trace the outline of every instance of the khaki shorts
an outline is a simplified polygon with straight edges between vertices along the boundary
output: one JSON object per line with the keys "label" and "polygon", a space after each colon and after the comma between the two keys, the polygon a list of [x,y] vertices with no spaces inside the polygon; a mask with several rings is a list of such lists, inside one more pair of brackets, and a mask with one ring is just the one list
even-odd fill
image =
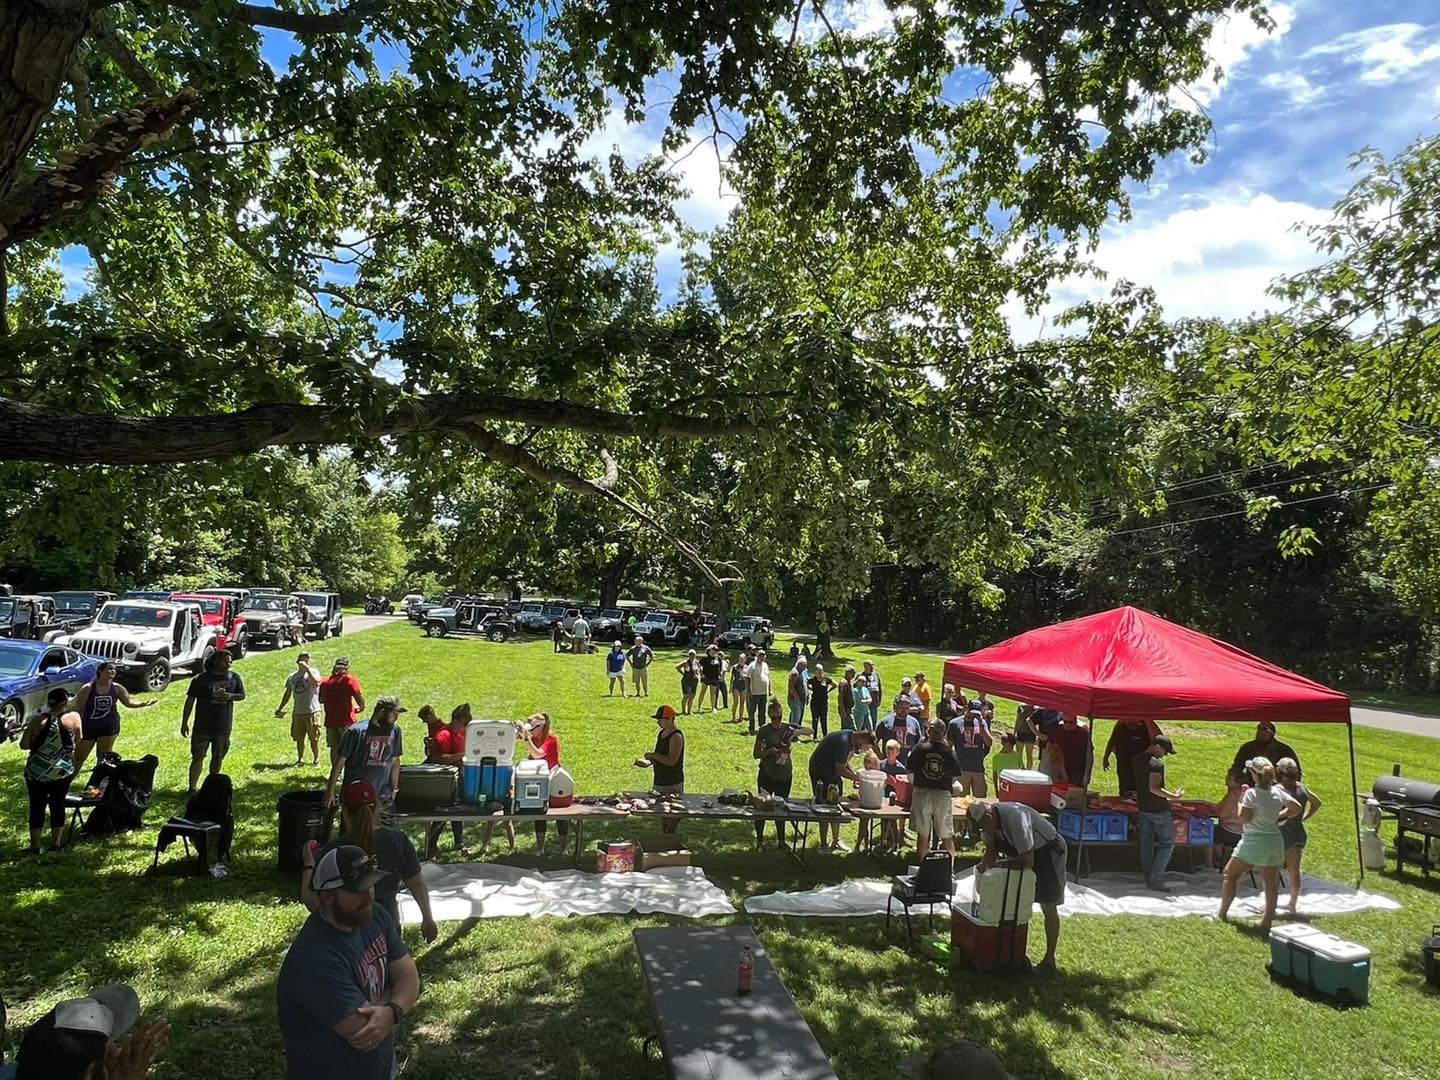
{"label": "khaki shorts", "polygon": [[332,751],[338,751],[340,747],[342,737],[347,729],[341,728],[325,727],[326,745]]}
{"label": "khaki shorts", "polygon": [[920,837],[929,836],[937,842],[953,836],[953,803],[950,791],[915,787],[912,793],[911,824]]}
{"label": "khaki shorts", "polygon": [[308,737],[318,740],[324,716],[323,710],[311,713],[298,713],[292,714],[291,730],[291,739],[298,740]]}

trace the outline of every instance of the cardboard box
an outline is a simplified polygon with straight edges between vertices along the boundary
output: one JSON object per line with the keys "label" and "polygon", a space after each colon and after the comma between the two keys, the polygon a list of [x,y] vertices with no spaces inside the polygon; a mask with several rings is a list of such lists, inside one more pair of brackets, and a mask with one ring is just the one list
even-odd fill
{"label": "cardboard box", "polygon": [[628,872],[636,870],[637,848],[633,842],[600,842],[597,846],[597,873]]}
{"label": "cardboard box", "polygon": [[645,871],[666,866],[691,866],[691,853],[685,846],[683,839],[678,834],[647,834],[640,837],[639,868]]}

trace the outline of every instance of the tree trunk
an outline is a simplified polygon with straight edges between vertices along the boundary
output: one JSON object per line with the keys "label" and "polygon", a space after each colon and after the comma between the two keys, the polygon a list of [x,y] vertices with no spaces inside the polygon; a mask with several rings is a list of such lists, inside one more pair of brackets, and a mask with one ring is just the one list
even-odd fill
{"label": "tree trunk", "polygon": [[55,107],[65,75],[72,65],[88,24],[90,4],[83,0],[7,0],[0,4],[0,199],[12,189],[21,166],[43,123]]}
{"label": "tree trunk", "polygon": [[832,629],[828,613],[822,608],[817,614],[817,636],[816,647],[812,655],[813,660],[828,664],[835,660],[835,655],[832,648]]}
{"label": "tree trunk", "polygon": [[634,558],[633,550],[626,546],[622,546],[603,568],[599,583],[599,606],[603,609],[616,607],[626,579],[626,574]]}

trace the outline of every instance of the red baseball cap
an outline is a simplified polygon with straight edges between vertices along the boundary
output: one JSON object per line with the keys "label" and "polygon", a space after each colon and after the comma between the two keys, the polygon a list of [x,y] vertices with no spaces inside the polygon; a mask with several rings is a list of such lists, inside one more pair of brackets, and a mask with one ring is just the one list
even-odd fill
{"label": "red baseball cap", "polygon": [[674,719],[677,715],[673,707],[666,705],[662,705],[657,708],[652,718],[657,720],[662,719]]}
{"label": "red baseball cap", "polygon": [[345,785],[342,794],[343,805],[349,809],[357,809],[365,805],[378,806],[378,792],[370,781],[362,779],[353,781]]}

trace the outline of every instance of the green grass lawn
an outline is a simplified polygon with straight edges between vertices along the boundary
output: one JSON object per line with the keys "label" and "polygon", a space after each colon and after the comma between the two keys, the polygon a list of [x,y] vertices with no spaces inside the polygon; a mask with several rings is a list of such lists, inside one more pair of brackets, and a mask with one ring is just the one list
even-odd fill
{"label": "green grass lawn", "polygon": [[1440,697],[1425,694],[1379,691],[1356,690],[1351,692],[1352,700],[1356,705],[1385,710],[1390,710],[1429,716],[1440,717]]}
{"label": "green grass lawn", "polygon": [[[993,1046],[1015,1077],[1418,1077],[1437,1075],[1436,997],[1423,987],[1418,944],[1440,917],[1436,886],[1371,874],[1366,887],[1399,899],[1403,911],[1324,919],[1325,928],[1373,948],[1372,1005],[1343,1011],[1271,983],[1263,970],[1269,951],[1254,932],[1201,919],[1073,918],[1065,923],[1059,976],[1049,980],[986,978],[912,958],[878,919],[752,919],[804,1015],[843,1078],[892,1077],[895,1063],[958,1036]],[[16,1024],[26,1023],[59,999],[117,979],[135,984],[149,1013],[171,1019],[175,1040],[156,1077],[275,1077],[281,1074],[281,1045],[274,1017],[274,974],[304,914],[294,881],[275,870],[276,796],[320,783],[319,770],[293,767],[287,723],[272,716],[295,653],[256,654],[239,665],[251,697],[239,707],[228,771],[236,780],[239,822],[230,877],[220,882],[168,873],[146,877],[157,826],[182,803],[187,750],[177,731],[184,686],[172,687],[155,710],[126,714],[120,747],[129,757],[153,751],[161,760],[155,804],[144,831],[34,859],[16,854],[25,844],[21,753],[0,746],[0,986]],[[642,1040],[654,1030],[630,931],[670,921],[656,916],[448,922],[428,948],[412,932],[425,992],[400,1041],[405,1077],[663,1077],[665,1066],[642,1055]],[[606,698],[602,657],[553,656],[548,642],[429,641],[406,622],[311,647],[322,668],[345,652],[369,696],[398,692],[411,710],[406,733],[419,751],[418,705],[472,703],[476,716],[515,719],[540,707],[552,712],[580,793],[609,793],[644,781],[629,762],[654,742],[651,707],[678,698],[678,680],[660,658],[649,703]],[[813,855],[803,868],[774,851],[753,854],[749,827],[734,822],[687,829],[698,863],[739,903],[750,894],[887,875],[903,865],[857,855]],[[1312,823],[1307,869],[1347,881],[1355,876],[1355,853],[1344,730],[1282,726],[1326,807]],[[754,785],[749,738],[706,714],[687,719],[687,787],[693,792]],[[1219,797],[1223,769],[1247,728],[1180,724],[1169,779],[1197,797]],[[1356,728],[1362,788],[1398,760],[1415,776],[1440,777],[1440,741]],[[940,661],[870,646],[845,647],[846,659],[875,658],[889,689],[918,668],[939,683]],[[562,855],[535,859],[523,830],[516,864],[562,867]],[[639,824],[607,828],[594,838],[622,838],[643,831]]]}

